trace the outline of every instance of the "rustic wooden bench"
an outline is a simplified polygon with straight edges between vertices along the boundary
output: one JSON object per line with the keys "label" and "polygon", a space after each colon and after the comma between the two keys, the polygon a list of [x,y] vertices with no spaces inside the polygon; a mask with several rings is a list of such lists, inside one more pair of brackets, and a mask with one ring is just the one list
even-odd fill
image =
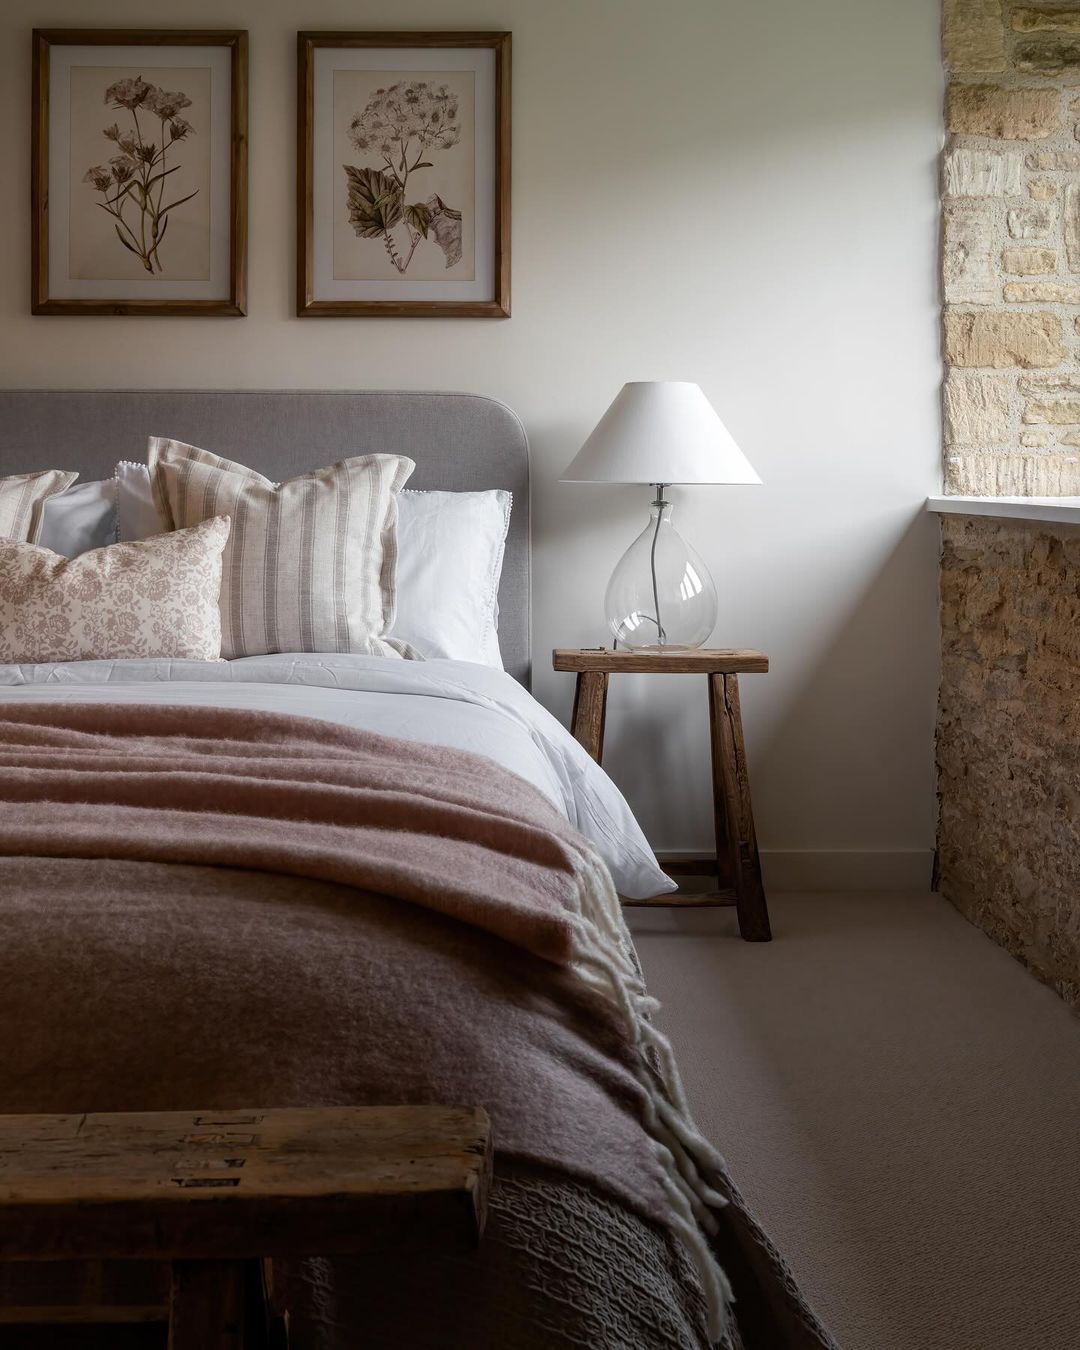
{"label": "rustic wooden bench", "polygon": [[270,1342],[263,1280],[271,1259],[348,1255],[393,1248],[412,1254],[465,1251],[477,1245],[483,1230],[492,1159],[490,1124],[482,1108],[417,1106],[116,1114],[0,1116],[0,1262],[35,1262],[120,1259],[172,1263],[169,1305],[125,1312],[116,1308],[5,1308],[5,1324],[169,1320],[169,1350],[253,1350]]}

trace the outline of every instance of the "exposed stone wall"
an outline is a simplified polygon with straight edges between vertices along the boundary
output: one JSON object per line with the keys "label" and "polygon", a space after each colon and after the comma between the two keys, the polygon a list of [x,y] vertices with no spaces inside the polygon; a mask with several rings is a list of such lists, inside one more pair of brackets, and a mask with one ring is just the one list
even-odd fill
{"label": "exposed stone wall", "polygon": [[1056,526],[1050,534],[1026,523],[950,516],[943,518],[942,605],[943,661],[937,752],[941,810],[938,841],[941,890],[952,903],[1080,1011],[1080,529]]}
{"label": "exposed stone wall", "polygon": [[1073,0],[1034,4],[1011,0],[944,0],[943,46],[948,78],[945,113],[948,136],[942,167],[946,492],[984,495],[1080,495],[1080,2]]}
{"label": "exposed stone wall", "polygon": [[[1014,0],[943,0],[947,138],[942,171],[942,241],[945,481],[948,493],[996,496],[1080,495],[1080,0],[1027,4]],[[951,516],[943,518],[942,603],[943,662],[937,739],[939,888],[955,906],[1080,1010],[1080,529]]]}

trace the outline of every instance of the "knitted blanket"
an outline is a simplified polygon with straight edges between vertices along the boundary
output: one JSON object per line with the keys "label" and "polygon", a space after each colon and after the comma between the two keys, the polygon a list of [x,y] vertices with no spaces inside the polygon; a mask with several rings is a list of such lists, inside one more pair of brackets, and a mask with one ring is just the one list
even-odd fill
{"label": "knitted blanket", "polygon": [[704,1237],[714,1226],[721,1161],[690,1120],[670,1049],[648,1020],[651,1008],[625,933],[610,877],[593,849],[534,788],[480,757],[276,714],[198,708],[28,705],[0,707],[0,1005],[8,1043],[0,1076],[0,1111],[86,1111],[420,1101],[479,1102],[489,1109],[499,1154],[580,1179],[681,1238],[696,1264],[710,1310],[710,1333],[721,1336],[729,1290]]}

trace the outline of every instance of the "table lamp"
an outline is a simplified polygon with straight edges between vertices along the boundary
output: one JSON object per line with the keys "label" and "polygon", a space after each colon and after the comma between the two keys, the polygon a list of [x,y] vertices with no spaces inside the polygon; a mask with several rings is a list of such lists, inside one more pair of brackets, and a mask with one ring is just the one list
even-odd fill
{"label": "table lamp", "polygon": [[616,565],[605,594],[605,616],[617,645],[633,649],[694,649],[704,645],[715,627],[718,606],[716,587],[703,561],[672,525],[672,503],[665,498],[665,487],[674,484],[758,484],[762,483],[696,382],[644,381],[626,383],[562,476],[561,482],[647,483],[656,489],[648,524]]}

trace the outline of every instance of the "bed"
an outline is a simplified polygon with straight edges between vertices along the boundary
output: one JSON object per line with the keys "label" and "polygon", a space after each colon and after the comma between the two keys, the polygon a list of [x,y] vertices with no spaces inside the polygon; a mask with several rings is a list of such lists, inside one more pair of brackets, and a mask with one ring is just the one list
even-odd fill
{"label": "bed", "polygon": [[620,915],[617,894],[649,894],[667,885],[621,795],[566,731],[530,697],[529,453],[520,420],[496,401],[457,393],[0,392],[0,475],[30,473],[47,464],[106,479],[119,459],[142,460],[149,433],[210,447],[277,482],[348,455],[405,454],[417,464],[409,487],[458,493],[503,488],[514,498],[498,594],[498,640],[504,671],[462,660],[280,651],[215,663],[159,658],[0,665],[0,1008],[10,1045],[0,1069],[0,1112],[40,1112],[354,1104],[370,1101],[470,1100],[486,1104],[494,1120],[497,1166],[488,1230],[478,1253],[403,1271],[392,1257],[358,1263],[313,1259],[283,1273],[294,1345],[304,1350],[383,1346],[803,1348],[833,1345],[746,1207],[711,1144],[696,1132]]}

